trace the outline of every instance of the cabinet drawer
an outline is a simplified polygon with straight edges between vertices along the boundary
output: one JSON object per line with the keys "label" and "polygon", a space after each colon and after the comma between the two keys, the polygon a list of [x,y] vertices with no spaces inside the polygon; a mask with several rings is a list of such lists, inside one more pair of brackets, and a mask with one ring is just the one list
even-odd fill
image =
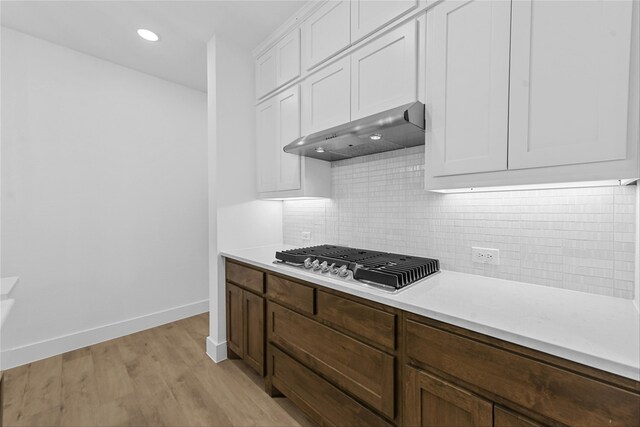
{"label": "cabinet drawer", "polygon": [[268,306],[268,327],[269,339],[301,360],[311,368],[349,393],[367,403],[373,408],[392,419],[394,415],[394,357],[290,310],[270,302]]}
{"label": "cabinet drawer", "polygon": [[568,425],[593,426],[613,426],[636,425],[640,417],[640,396],[598,381],[483,343],[438,329],[413,320],[406,320],[406,351],[409,363],[419,362],[458,378],[465,382],[523,407],[530,408],[541,415]]}
{"label": "cabinet drawer", "polygon": [[273,385],[277,388],[304,410],[312,418],[321,425],[342,426],[392,426],[362,405],[283,352],[270,345],[269,352],[270,356],[270,368]]}
{"label": "cabinet drawer", "polygon": [[314,288],[276,276],[267,275],[267,294],[268,298],[306,313],[314,315]]}
{"label": "cabinet drawer", "polygon": [[226,263],[226,279],[236,284],[245,288],[261,294],[264,292],[264,273],[260,271],[228,261]]}
{"label": "cabinet drawer", "polygon": [[317,301],[317,318],[328,322],[361,337],[392,351],[395,349],[395,335],[396,315],[359,303],[318,290]]}

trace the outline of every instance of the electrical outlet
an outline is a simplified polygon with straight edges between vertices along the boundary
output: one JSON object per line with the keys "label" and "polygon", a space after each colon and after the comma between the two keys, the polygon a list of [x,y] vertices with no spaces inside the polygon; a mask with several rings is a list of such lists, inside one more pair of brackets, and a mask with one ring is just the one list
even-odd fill
{"label": "electrical outlet", "polygon": [[472,261],[475,263],[498,265],[500,264],[499,249],[487,248],[476,247],[472,247]]}
{"label": "electrical outlet", "polygon": [[311,232],[306,231],[304,231],[301,233],[302,237],[302,241],[305,242],[309,242],[311,239]]}

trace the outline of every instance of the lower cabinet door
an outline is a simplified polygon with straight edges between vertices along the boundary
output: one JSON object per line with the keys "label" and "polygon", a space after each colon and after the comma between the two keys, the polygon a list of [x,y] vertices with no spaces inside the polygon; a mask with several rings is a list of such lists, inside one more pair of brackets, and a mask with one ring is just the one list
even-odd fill
{"label": "lower cabinet door", "polygon": [[494,427],[542,427],[542,425],[535,422],[521,415],[496,405],[494,408]]}
{"label": "lower cabinet door", "polygon": [[227,281],[226,288],[227,312],[227,341],[228,349],[235,353],[238,357],[242,358],[244,354],[243,308],[243,290]]}
{"label": "lower cabinet door", "polygon": [[244,331],[243,341],[244,345],[244,361],[258,373],[262,376],[264,375],[264,337],[265,333],[264,326],[264,299],[247,291],[243,291]]}
{"label": "lower cabinet door", "polygon": [[349,426],[356,427],[375,426],[392,427],[391,423],[383,419],[351,397],[285,353],[270,344],[268,353],[269,361],[269,375],[274,386],[283,393],[316,422],[323,426]]}
{"label": "lower cabinet door", "polygon": [[445,426],[468,427],[493,427],[493,404],[465,390],[425,372],[407,366],[406,371],[405,396],[405,425],[410,426],[421,426],[428,427]]}

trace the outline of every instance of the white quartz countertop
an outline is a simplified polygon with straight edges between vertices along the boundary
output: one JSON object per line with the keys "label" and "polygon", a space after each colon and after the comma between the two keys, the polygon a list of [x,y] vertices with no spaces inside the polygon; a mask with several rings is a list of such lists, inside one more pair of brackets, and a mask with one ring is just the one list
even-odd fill
{"label": "white quartz countertop", "polygon": [[629,378],[640,381],[640,314],[633,301],[463,273],[443,271],[397,293],[393,294],[352,281],[347,281],[287,265],[273,263],[276,251],[295,248],[285,244],[238,250],[222,251],[222,256],[350,294],[474,331]]}

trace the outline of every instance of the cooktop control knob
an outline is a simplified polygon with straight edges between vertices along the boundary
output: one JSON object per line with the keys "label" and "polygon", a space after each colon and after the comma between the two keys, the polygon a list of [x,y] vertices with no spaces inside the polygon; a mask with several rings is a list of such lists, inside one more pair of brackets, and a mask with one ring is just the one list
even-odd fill
{"label": "cooktop control knob", "polygon": [[331,271],[333,271],[333,269],[335,265],[335,263],[333,263],[330,265],[327,264],[329,263],[324,262],[322,268],[322,273],[327,273]]}
{"label": "cooktop control knob", "polygon": [[334,264],[331,265],[330,269],[330,273],[334,275],[337,275],[339,271],[339,268]]}
{"label": "cooktop control knob", "polygon": [[304,260],[304,267],[308,269],[310,269],[312,266],[312,258],[309,257]]}
{"label": "cooktop control knob", "polygon": [[323,261],[320,265],[320,269],[322,273],[327,273],[329,270],[328,262],[327,261]]}
{"label": "cooktop control knob", "polygon": [[320,268],[320,264],[319,260],[315,259],[311,264],[312,269],[315,270],[319,270]]}
{"label": "cooktop control knob", "polygon": [[338,270],[338,275],[341,277],[346,277],[348,276],[348,272],[347,265],[342,265]]}

